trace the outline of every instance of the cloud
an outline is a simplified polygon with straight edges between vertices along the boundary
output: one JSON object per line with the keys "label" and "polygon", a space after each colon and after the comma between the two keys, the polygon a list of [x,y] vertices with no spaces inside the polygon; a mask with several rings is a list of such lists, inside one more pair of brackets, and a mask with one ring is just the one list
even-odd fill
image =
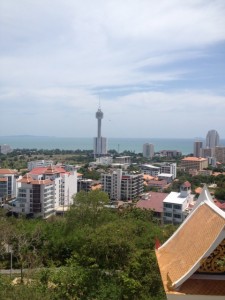
{"label": "cloud", "polygon": [[[129,134],[135,136],[173,136],[181,135],[179,123],[184,125],[183,132],[190,137],[196,128],[202,131],[204,126],[211,128],[209,122],[221,128],[224,123],[221,112],[224,107],[224,84],[221,80],[224,73],[223,69],[225,36],[225,1],[191,0],[187,1],[173,0],[168,1],[134,0],[115,1],[91,0],[54,0],[54,6],[51,0],[16,1],[8,0],[0,2],[0,34],[1,38],[0,55],[0,103],[3,114],[2,125],[10,118],[11,122],[5,130],[6,134],[22,133],[42,135],[42,130],[52,135],[83,136],[94,136],[96,121],[94,116],[100,96],[106,117],[104,121],[105,134],[109,136],[125,136]],[[213,64],[216,58],[215,49],[220,52],[220,74],[216,76],[218,64]],[[210,78],[209,74],[215,76],[219,77]]]}

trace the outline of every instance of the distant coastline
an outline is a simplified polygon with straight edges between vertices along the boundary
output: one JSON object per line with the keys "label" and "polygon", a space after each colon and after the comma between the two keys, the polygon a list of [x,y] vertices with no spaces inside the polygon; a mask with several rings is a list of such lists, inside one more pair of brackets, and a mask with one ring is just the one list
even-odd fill
{"label": "distant coastline", "polygon": [[[78,150],[76,149],[85,150],[93,150],[93,138],[60,137],[52,136],[45,136],[23,135],[15,135],[13,136],[0,136],[0,144],[8,144],[14,149],[18,148],[21,149],[45,149]],[[142,148],[144,143],[150,143],[154,144],[155,150],[156,152],[162,150],[177,150],[182,152],[182,154],[186,155],[193,152],[193,143],[196,138],[149,138],[108,138],[108,149],[110,150],[114,149],[120,153],[126,150],[131,151],[137,153],[142,153]],[[225,139],[221,139],[221,145],[225,145]],[[201,140],[204,141],[203,137]]]}

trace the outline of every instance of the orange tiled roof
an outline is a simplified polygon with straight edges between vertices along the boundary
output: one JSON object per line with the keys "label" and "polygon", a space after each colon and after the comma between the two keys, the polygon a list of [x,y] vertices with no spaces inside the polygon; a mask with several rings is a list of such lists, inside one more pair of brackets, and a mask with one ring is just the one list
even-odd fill
{"label": "orange tiled roof", "polygon": [[220,296],[224,296],[225,294],[225,285],[224,280],[216,280],[198,279],[188,279],[187,281],[183,283],[176,294],[182,294],[197,295]]}
{"label": "orange tiled roof", "polygon": [[150,175],[146,174],[143,174],[143,179],[147,181],[150,180],[154,179],[154,177]]}
{"label": "orange tiled roof", "polygon": [[29,173],[29,174],[34,175],[51,174],[53,174],[55,169],[56,174],[57,173],[66,173],[66,170],[64,168],[60,167],[57,167],[53,166],[55,167],[49,166],[51,167],[39,167],[32,169]]}
{"label": "orange tiled roof", "polygon": [[16,170],[8,169],[1,169],[0,167],[0,174],[17,174],[17,171]]}
{"label": "orange tiled roof", "polygon": [[52,181],[48,179],[46,180],[35,180],[30,176],[28,175],[30,174],[25,174],[22,179],[19,180],[19,182],[24,183],[33,184],[37,184],[39,185],[44,184],[44,185],[48,184],[52,184]]}
{"label": "orange tiled roof", "polygon": [[181,160],[183,161],[206,161],[207,159],[206,158],[196,157],[186,157]]}
{"label": "orange tiled roof", "polygon": [[156,252],[159,266],[165,290],[168,291],[168,277],[172,285],[173,285],[190,272],[194,266],[203,258],[205,254],[214,243],[219,234],[221,233],[225,225],[225,217],[212,208],[208,203],[204,202],[196,208],[196,209],[187,219],[169,240],[161,247]]}
{"label": "orange tiled roof", "polygon": [[102,185],[100,184],[95,185],[91,186],[91,190],[96,190],[101,189]]}
{"label": "orange tiled roof", "polygon": [[0,178],[0,182],[7,182],[9,180],[7,178],[3,177],[4,178]]}

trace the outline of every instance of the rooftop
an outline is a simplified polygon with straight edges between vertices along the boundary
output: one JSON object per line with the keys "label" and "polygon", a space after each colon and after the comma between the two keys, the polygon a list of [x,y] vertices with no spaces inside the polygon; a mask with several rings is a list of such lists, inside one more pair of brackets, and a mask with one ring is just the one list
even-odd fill
{"label": "rooftop", "polygon": [[183,204],[186,199],[186,197],[181,197],[181,193],[179,192],[171,192],[164,200],[163,202],[166,203],[182,204]]}
{"label": "rooftop", "polygon": [[207,159],[206,158],[198,157],[186,157],[181,160],[182,161],[193,161],[194,162],[207,161]]}
{"label": "rooftop", "polygon": [[[218,267],[216,271],[212,268],[210,275],[205,271],[205,275],[199,275],[196,273],[203,265],[205,261],[215,250],[218,255],[217,249],[220,245],[225,243],[225,234],[224,230],[225,226],[225,213],[214,204],[206,187],[205,186],[196,203],[197,205],[183,223],[171,237],[169,240],[156,250],[156,254],[164,287],[167,294],[218,295],[225,295],[225,280],[223,276],[218,281],[218,276],[214,275],[218,271]],[[212,281],[212,276],[214,280]]]}
{"label": "rooftop", "polygon": [[145,195],[146,199],[139,200],[136,205],[136,207],[144,209],[149,209],[153,210],[157,212],[163,212],[163,201],[167,196],[168,195],[167,193],[151,192]]}
{"label": "rooftop", "polygon": [[0,168],[0,174],[4,175],[9,174],[17,174],[17,171],[16,170],[8,169],[4,169]]}

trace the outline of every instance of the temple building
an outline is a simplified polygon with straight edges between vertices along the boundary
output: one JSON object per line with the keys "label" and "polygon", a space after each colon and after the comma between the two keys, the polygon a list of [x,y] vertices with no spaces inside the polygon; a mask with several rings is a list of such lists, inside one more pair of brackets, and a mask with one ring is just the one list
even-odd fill
{"label": "temple building", "polygon": [[171,237],[161,246],[156,249],[156,254],[161,275],[164,287],[168,300],[174,299],[181,300],[204,300],[225,299],[225,212],[215,205],[207,188],[204,187],[190,214]]}

